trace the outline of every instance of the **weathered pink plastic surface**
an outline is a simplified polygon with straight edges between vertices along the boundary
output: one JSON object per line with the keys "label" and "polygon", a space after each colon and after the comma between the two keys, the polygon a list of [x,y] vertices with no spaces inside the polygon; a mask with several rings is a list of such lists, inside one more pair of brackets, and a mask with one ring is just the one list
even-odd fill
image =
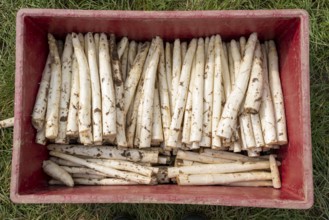
{"label": "weathered pink plastic surface", "polygon": [[[300,10],[236,11],[145,12],[137,11],[98,11],[31,9],[22,9],[17,15],[15,105],[15,120],[11,186],[11,198],[13,202],[20,203],[172,203],[195,204],[212,204],[216,205],[291,208],[303,209],[312,207],[313,202],[312,158],[311,151],[309,69],[309,37],[308,16],[307,12]],[[280,148],[279,156],[282,161],[281,171],[282,175],[282,189],[227,187],[219,186],[191,187],[171,185],[145,186],[105,186],[101,187],[87,186],[81,186],[73,188],[47,186],[48,179],[41,169],[41,162],[48,157],[46,147],[34,143],[35,131],[31,125],[31,114],[48,50],[46,32],[51,32],[57,37],[63,38],[65,34],[72,31],[77,32],[99,32],[114,33],[119,37],[124,36],[137,40],[148,40],[157,35],[161,36],[166,40],[177,38],[189,39],[193,37],[206,36],[219,33],[223,39],[230,39],[243,35],[247,36],[252,32],[258,32],[260,40],[275,39],[280,55],[280,70],[286,110],[289,141],[288,146]]]}

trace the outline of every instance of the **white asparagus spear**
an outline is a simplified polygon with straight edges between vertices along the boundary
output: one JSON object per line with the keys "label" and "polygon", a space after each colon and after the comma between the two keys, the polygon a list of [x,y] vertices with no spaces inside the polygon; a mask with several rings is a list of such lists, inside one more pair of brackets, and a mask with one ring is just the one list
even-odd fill
{"label": "white asparagus spear", "polygon": [[165,57],[164,44],[160,45],[160,57],[158,67],[158,81],[160,98],[161,116],[162,124],[163,128],[164,142],[164,146],[165,148],[167,141],[168,143],[170,125],[171,121],[171,115],[170,98],[170,94],[168,85],[171,84],[167,81]]}
{"label": "white asparagus spear", "polygon": [[[200,155],[216,158],[218,158],[230,160],[237,162],[249,162],[268,161],[270,157],[271,156],[267,155],[261,156],[252,158],[241,154],[238,154],[226,151],[221,151],[210,149],[205,148],[203,153],[200,153]],[[184,160],[187,161],[185,164],[186,165],[192,166],[193,164],[196,165],[204,164],[206,163],[195,162],[197,161]],[[281,162],[277,161],[276,160],[277,166],[281,166]],[[277,155],[275,154],[270,154],[275,158],[277,158]],[[181,160],[183,159],[178,159]]]}
{"label": "white asparagus spear", "polygon": [[246,44],[246,38],[243,36],[241,36],[239,40],[240,46],[240,51],[241,57],[243,57],[245,52]]}
{"label": "white asparagus spear", "polygon": [[177,91],[179,84],[181,72],[182,63],[181,56],[181,44],[179,39],[176,39],[174,42],[172,61],[172,75],[171,94],[172,96],[171,101],[172,99],[171,106],[171,111],[173,114],[174,110],[176,101]]}
{"label": "white asparagus spear", "polygon": [[[45,145],[47,144],[47,140],[45,136],[45,127],[41,128],[43,129],[37,130],[35,141],[36,143],[41,145]],[[1,129],[1,125],[0,127]]]}
{"label": "white asparagus spear", "polygon": [[79,110],[78,114],[79,124],[79,133],[80,137],[84,137],[82,141],[83,144],[89,144],[92,142],[91,127],[91,85],[89,69],[87,58],[84,53],[83,49],[77,36],[75,33],[72,33],[72,39],[74,50],[75,55],[77,59],[79,70],[79,86],[80,90],[79,99]]}
{"label": "white asparagus spear", "polygon": [[93,124],[92,122],[93,138],[94,144],[99,145],[101,145],[103,140],[102,133],[102,113],[101,92],[99,75],[99,71],[96,56],[96,47],[95,43],[94,38],[91,32],[90,32],[86,34],[87,36],[88,57],[90,73],[91,84],[92,102],[92,116]]}
{"label": "white asparagus spear", "polygon": [[269,80],[269,82],[272,98],[274,105],[274,109],[276,121],[276,127],[278,144],[281,145],[287,144],[287,137],[286,118],[285,114],[284,101],[279,72],[279,64],[278,55],[274,41],[270,40],[272,41],[269,41],[268,60]]}
{"label": "white asparagus spear", "polygon": [[14,125],[14,117],[13,117],[11,118],[10,118],[0,121],[0,129],[2,128],[6,128],[13,127]]}
{"label": "white asparagus spear", "polygon": [[126,131],[127,137],[127,146],[129,147],[133,147],[134,145],[135,133],[135,131],[137,136],[137,129],[136,131],[139,106],[141,104],[142,90],[144,78],[144,76],[142,76],[139,82],[134,101],[131,106],[132,110],[131,115],[129,113],[129,111],[128,111],[126,123],[127,123],[127,127]]}
{"label": "white asparagus spear", "polygon": [[120,60],[123,55],[125,50],[129,43],[129,41],[127,37],[123,37],[118,43],[117,48],[117,53]]}
{"label": "white asparagus spear", "polygon": [[213,98],[213,102],[212,123],[212,148],[216,149],[221,147],[221,142],[220,138],[216,134],[217,127],[221,116],[222,106],[222,102],[223,90],[221,90],[222,82],[222,73],[221,56],[221,52],[222,48],[221,45],[222,43],[220,35],[216,35],[215,37],[214,48],[214,64],[215,62],[214,71],[214,83]]}
{"label": "white asparagus spear", "polygon": [[44,128],[46,112],[47,110],[47,106],[48,92],[50,83],[51,73],[51,55],[49,54],[48,56],[43,70],[42,77],[34,106],[32,116],[32,124],[35,129],[40,130]]}
{"label": "white asparagus spear", "polygon": [[54,139],[58,136],[59,113],[60,98],[61,88],[61,62],[56,44],[55,38],[50,34],[48,34],[48,40],[51,59],[51,77],[49,90],[48,97],[47,107],[46,120],[46,127],[45,134],[48,139]]}
{"label": "white asparagus spear", "polygon": [[143,115],[144,95],[144,84],[146,73],[147,67],[148,67],[155,49],[156,47],[156,40],[155,37],[152,41],[151,45],[146,58],[143,68],[142,77],[140,80],[140,87],[137,89],[140,90],[141,96],[140,101],[136,107],[137,109],[138,107],[137,119],[136,128],[136,132],[134,140],[134,144],[135,146],[139,146],[141,135],[142,125]]}
{"label": "white asparagus spear", "polygon": [[127,79],[129,76],[129,74],[132,67],[138,51],[137,50],[138,45],[137,45],[136,41],[133,40],[129,42],[128,53],[128,58],[127,75]]}
{"label": "white asparagus spear", "polygon": [[225,94],[225,99],[227,100],[231,92],[232,88],[231,89],[231,84],[229,68],[228,57],[227,48],[225,43],[222,43],[221,46],[221,59],[223,82],[223,86]]}
{"label": "white asparagus spear", "polygon": [[[100,178],[99,177],[95,175],[91,175],[73,174],[73,180],[75,184],[80,185],[98,185],[102,186],[111,185],[134,185],[138,184],[134,182],[121,179],[113,178],[105,178],[104,180],[104,177]],[[50,185],[63,185],[63,183],[62,182],[57,180],[52,179],[47,183]]]}
{"label": "white asparagus spear", "polygon": [[[134,147],[139,147],[140,143],[141,135],[142,124],[143,112],[143,92],[141,92],[140,100],[136,108],[137,110],[137,116],[135,132],[134,139]],[[141,87],[143,88],[143,84]]]}
{"label": "white asparagus spear", "polygon": [[75,54],[73,54],[72,57],[72,77],[70,97],[70,102],[68,116],[67,122],[66,135],[70,138],[75,138],[79,137],[78,117],[79,101],[79,95],[80,91],[79,84],[79,72],[77,60]]}
{"label": "white asparagus spear", "polygon": [[251,122],[254,136],[255,142],[255,144],[257,148],[265,146],[261,124],[259,116],[259,114],[250,114]]}
{"label": "white asparagus spear", "polygon": [[169,167],[168,170],[168,177],[170,178],[178,176],[180,174],[216,174],[231,173],[244,172],[256,170],[268,170],[270,169],[270,165],[269,161],[258,161],[256,162],[243,162],[245,163],[239,162],[230,163],[214,164],[210,164],[198,165],[179,167]]}
{"label": "white asparagus spear", "polygon": [[234,67],[234,76],[235,80],[237,80],[239,72],[239,70],[241,62],[241,57],[240,50],[238,44],[235,40],[232,40],[230,44],[231,51]]}
{"label": "white asparagus spear", "polygon": [[273,155],[270,155],[269,160],[270,166],[272,177],[272,179],[273,187],[279,189],[277,188],[281,188],[281,184],[280,175],[276,161],[276,160]]}
{"label": "white asparagus spear", "polygon": [[172,106],[170,110],[171,110],[173,106],[172,105],[174,104],[172,98],[173,98],[172,93],[172,59],[171,44],[168,42],[166,42],[165,53],[166,71],[166,75],[168,88],[170,101],[170,106]]}
{"label": "white asparagus spear", "polygon": [[99,56],[99,71],[101,87],[101,92],[102,114],[102,129],[103,133],[102,134],[103,138],[107,138],[110,139],[115,137],[117,132],[116,127],[116,102],[115,91],[113,83],[112,73],[111,62],[109,51],[109,47],[107,37],[105,33],[101,33],[100,37]]}
{"label": "white asparagus spear", "polygon": [[161,44],[163,44],[162,40],[158,37],[156,37],[156,41],[154,51],[150,59],[150,61],[146,69],[144,83],[143,88],[143,92],[142,109],[143,107],[142,115],[140,139],[139,148],[146,148],[151,146],[152,132],[153,109],[154,101],[153,97],[149,94],[154,94],[156,77],[157,67],[159,62],[160,54],[160,48]]}
{"label": "white asparagus spear", "polygon": [[96,55],[97,64],[99,64],[99,49],[100,41],[100,37],[99,33],[95,33],[94,36],[95,45]]}
{"label": "white asparagus spear", "polygon": [[151,136],[152,134],[151,141],[162,142],[163,142],[164,138],[163,133],[163,126],[161,118],[161,111],[160,107],[159,94],[158,84],[156,81],[155,86],[154,95],[153,99],[154,97],[153,103],[154,101],[153,108],[153,114],[152,129]]}
{"label": "white asparagus spear", "polygon": [[[61,166],[60,167],[66,171],[71,174],[81,174],[96,175],[103,176],[104,179],[105,177],[109,175],[107,175],[103,173],[90,168],[87,168],[82,165],[78,166],[80,167]],[[61,159],[60,157],[59,159]]]}
{"label": "white asparagus spear", "polygon": [[77,167],[81,167],[81,165],[65,160],[64,160],[60,158],[54,157],[50,157],[49,160],[50,160],[57,164],[61,166]]}
{"label": "white asparagus spear", "polygon": [[179,85],[177,89],[176,100],[173,114],[170,129],[170,134],[168,142],[168,146],[173,147],[177,145],[181,127],[186,103],[189,84],[190,81],[191,71],[192,64],[196,49],[197,45],[197,41],[196,39],[192,39],[189,45],[183,64],[180,78]]}
{"label": "white asparagus spear", "polygon": [[204,152],[200,154],[202,155],[206,155],[210,157],[220,158],[224,159],[233,160],[244,162],[248,162],[263,161],[267,159],[252,158],[248,158],[250,157],[240,154],[236,154],[231,152],[221,151],[214,150],[210,149],[204,149]]}
{"label": "white asparagus spear", "polygon": [[128,75],[129,75],[125,82],[125,92],[124,96],[125,108],[125,115],[128,111],[129,107],[130,107],[134,97],[135,92],[141,76],[142,74],[144,63],[149,50],[150,45],[149,42],[145,42],[142,46],[136,57],[132,67]]}
{"label": "white asparagus spear", "polygon": [[126,147],[127,145],[125,130],[125,124],[126,124],[124,108],[124,85],[123,83],[119,57],[117,51],[116,45],[115,36],[116,35],[112,34],[110,36],[110,46],[113,75],[116,98],[116,130],[117,132],[116,137],[117,145],[121,147]]}
{"label": "white asparagus spear", "polygon": [[242,144],[241,146],[242,150],[247,150],[246,141],[246,137],[245,139],[243,127],[241,121],[241,117],[239,117],[240,134],[241,140],[241,144]]}
{"label": "white asparagus spear", "polygon": [[252,148],[256,147],[256,146],[253,129],[251,120],[250,115],[251,114],[243,114],[239,116],[240,122],[240,126],[244,129],[240,130],[244,132],[245,142],[247,148]]}
{"label": "white asparagus spear", "polygon": [[[78,174],[72,174],[73,182],[76,180],[80,181],[80,180],[84,181],[82,183],[86,182],[86,184],[80,184],[83,185],[97,185],[93,183],[95,182],[93,181],[103,179],[105,178],[103,176],[82,174],[76,173]],[[64,183],[58,180],[52,179],[48,181],[48,184],[52,186],[55,185],[65,185]],[[114,178],[110,178],[111,181]],[[74,182],[77,184],[79,184],[80,183]],[[118,180],[122,180],[120,179],[115,179]],[[126,181],[124,180],[123,180],[121,181]]]}
{"label": "white asparagus spear", "polygon": [[240,105],[243,100],[248,84],[253,57],[254,51],[256,45],[257,39],[257,33],[252,33],[249,38],[246,47],[246,51],[241,63],[238,76],[235,87],[229,96],[224,107],[223,111],[222,116],[219,122],[217,131],[217,135],[223,138],[231,138],[233,131],[234,133],[238,113]]}
{"label": "white asparagus spear", "polygon": [[179,150],[176,157],[178,159],[189,160],[202,163],[211,164],[229,163],[235,162],[233,160],[218,158],[214,158],[207,155],[202,155],[198,153],[186,151]]}
{"label": "white asparagus spear", "polygon": [[235,68],[232,54],[231,45],[229,42],[227,44],[226,42],[226,47],[228,52],[228,56],[229,70],[231,86],[231,90],[233,90],[235,83]]}
{"label": "white asparagus spear", "polygon": [[201,141],[202,135],[203,112],[203,102],[204,80],[204,75],[205,59],[204,42],[203,38],[199,38],[198,40],[196,54],[196,68],[196,76],[195,76],[193,89],[192,96],[192,108],[191,123],[191,127],[190,142],[197,142]]}
{"label": "white asparagus spear", "polygon": [[150,177],[146,177],[138,174],[127,172],[117,170],[109,167],[105,167],[97,164],[95,163],[89,162],[84,159],[54,151],[50,151],[49,153],[51,156],[55,156],[69,161],[74,162],[89,168],[105,174],[111,177],[119,178],[132,181],[143,184],[148,184],[152,181]]}
{"label": "white asparagus spear", "polygon": [[261,122],[262,130],[264,138],[265,145],[270,145],[275,144],[277,143],[276,128],[275,116],[272,98],[271,93],[269,86],[268,76],[267,55],[265,45],[262,45],[263,66],[263,70],[264,82],[263,92],[259,114]]}
{"label": "white asparagus spear", "polygon": [[214,54],[214,46],[215,36],[211,36],[209,44],[207,53],[207,60],[205,68],[204,83],[203,107],[203,119],[202,138],[200,142],[200,146],[205,147],[211,147],[212,133],[212,119],[213,105],[214,75],[214,63]]}
{"label": "white asparagus spear", "polygon": [[[212,149],[204,149],[204,152],[200,154],[203,155],[205,155],[211,157],[220,158],[225,159],[238,161],[243,162],[253,162],[264,161],[268,161],[269,157],[269,155],[260,156],[256,158],[251,158],[247,156],[240,154],[233,153],[231,152],[214,150]],[[281,164],[278,160],[276,165],[281,166]],[[276,159],[277,157],[277,155],[273,154],[272,154]]]}
{"label": "white asparagus spear", "polygon": [[75,184],[82,185],[96,185],[100,186],[113,185],[136,185],[139,184],[135,182],[122,179],[114,178],[97,179],[89,178],[88,179],[82,178],[74,178],[73,180]]}
{"label": "white asparagus spear", "polygon": [[125,50],[121,58],[121,67],[122,77],[123,81],[125,81],[128,73],[127,74],[128,62],[128,45],[125,49]]}
{"label": "white asparagus spear", "polygon": [[66,185],[72,187],[74,186],[74,183],[72,178],[71,175],[62,168],[55,163],[49,160],[45,160],[47,161],[43,161],[42,167],[44,172],[51,177],[62,182]]}
{"label": "white asparagus spear", "polygon": [[261,102],[263,89],[263,80],[262,61],[263,63],[261,48],[259,42],[256,45],[254,56],[253,64],[250,77],[244,105],[244,111],[250,113],[254,113],[252,114],[258,113]]}
{"label": "white asparagus spear", "polygon": [[183,62],[184,61],[187,50],[187,42],[181,42],[181,61]]}
{"label": "white asparagus spear", "polygon": [[[222,115],[222,111],[224,107],[226,100],[226,98],[224,86],[224,82],[223,77],[224,69],[222,65],[222,61],[221,63],[221,68],[222,78],[222,82],[220,86],[221,96],[221,105],[222,105],[221,109],[221,113]],[[221,45],[223,44],[220,44],[220,50],[223,50],[223,47]],[[222,52],[220,52],[221,59],[222,60]],[[217,127],[216,130],[217,132]]]}
{"label": "white asparagus spear", "polygon": [[106,146],[93,146],[71,145],[57,145],[51,144],[47,146],[47,150],[57,151],[69,154],[85,156],[96,158],[112,159],[121,160],[126,160],[135,162],[139,162],[156,163],[158,160],[158,151],[146,151],[134,149],[119,149],[113,148]]}
{"label": "white asparagus spear", "polygon": [[182,134],[182,143],[189,144],[191,144],[190,140],[191,128],[191,124],[192,106],[192,95],[194,83],[194,81],[196,73],[196,58],[194,55],[192,66],[191,75],[191,79],[189,85],[188,93],[187,98],[184,115],[183,129]]}
{"label": "white asparagus spear", "polygon": [[244,173],[222,174],[208,174],[186,175],[180,175],[176,178],[177,180],[178,185],[224,185],[236,182],[247,181],[269,180],[270,176],[271,178],[271,173],[267,172],[249,172],[248,173]]}
{"label": "white asparagus spear", "polygon": [[101,159],[103,160],[97,159],[87,159],[88,162],[92,162],[103,166],[109,167],[120,170],[127,171],[139,174],[150,177],[152,176],[153,172],[149,167],[145,167],[136,163],[125,161],[113,160],[109,160]]}
{"label": "white asparagus spear", "polygon": [[55,143],[61,143],[63,144],[68,142],[67,136],[66,136],[68,113],[69,109],[70,97],[71,88],[72,70],[72,55],[73,53],[72,38],[71,34],[67,34],[65,42],[64,50],[62,56],[62,65],[61,88],[60,108],[59,119],[59,126],[58,135],[55,140]]}

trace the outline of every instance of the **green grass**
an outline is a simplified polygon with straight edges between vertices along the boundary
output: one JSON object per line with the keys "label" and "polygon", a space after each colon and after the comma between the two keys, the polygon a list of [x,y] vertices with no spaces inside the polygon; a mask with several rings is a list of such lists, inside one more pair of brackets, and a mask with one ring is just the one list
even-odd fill
{"label": "green grass", "polygon": [[122,204],[50,205],[14,205],[9,198],[9,188],[11,163],[12,129],[0,130],[0,219],[109,219],[117,213],[126,212],[134,215],[138,219],[178,219],[185,213],[189,211],[202,211],[211,219],[311,219],[329,219],[329,96],[329,1],[325,0],[312,1],[308,0],[279,0],[275,1],[265,0],[236,0],[232,1],[226,0],[221,1],[213,0],[204,1],[200,0],[188,1],[151,0],[123,1],[108,0],[104,1],[88,0],[63,0],[59,1],[51,0],[1,0],[0,5],[0,20],[1,24],[0,35],[0,120],[13,115],[14,93],[15,27],[15,16],[18,9],[23,8],[59,8],[82,9],[112,9],[135,10],[188,10],[257,9],[303,8],[309,12],[311,22],[310,45],[311,75],[311,110],[315,197],[315,204],[311,210],[289,210],[209,206],[184,205]]}

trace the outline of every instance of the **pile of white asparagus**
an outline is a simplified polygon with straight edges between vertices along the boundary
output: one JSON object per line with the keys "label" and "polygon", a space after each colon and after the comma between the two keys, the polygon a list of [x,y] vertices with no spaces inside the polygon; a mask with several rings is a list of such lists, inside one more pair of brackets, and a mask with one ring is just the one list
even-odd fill
{"label": "pile of white asparagus", "polygon": [[[244,167],[246,163],[258,163],[262,153],[287,144],[287,136],[284,103],[279,73],[278,54],[273,40],[260,44],[256,33],[252,33],[247,40],[243,37],[223,43],[219,34],[204,38],[193,39],[189,42],[177,39],[173,42],[164,42],[160,37],[156,37],[150,42],[137,42],[124,37],[117,42],[114,34],[108,35],[101,33],[80,34],[72,33],[66,35],[65,44],[48,34],[49,51],[32,115],[32,124],[37,129],[36,142],[45,145],[49,142],[59,144],[79,143],[95,147],[129,151],[138,149],[142,152],[160,148],[164,155],[157,158],[169,157],[161,160],[170,161],[170,155],[180,155],[184,153],[199,154],[229,150],[235,153],[244,152],[249,156],[239,155],[251,159],[244,163],[234,159],[225,162]],[[185,177],[167,175],[165,179],[176,177],[179,184],[201,184],[201,182],[187,181]],[[98,164],[92,159],[80,158],[80,165],[97,171],[85,164]],[[205,184],[225,184],[221,182],[208,182]],[[199,166],[199,161],[194,161],[191,166]],[[175,159],[175,165],[179,164],[179,156]],[[216,160],[216,155],[206,156]],[[264,179],[255,179],[267,181],[271,173]],[[225,172],[215,174],[229,175]],[[269,169],[271,163],[266,161]],[[157,161],[151,164],[162,164]],[[200,153],[186,152],[190,150]],[[83,184],[79,179],[76,183]],[[261,170],[267,170],[263,165]],[[253,171],[254,167],[246,170]],[[270,183],[258,183],[265,185]],[[198,173],[187,173],[193,175]]]}
{"label": "pile of white asparagus", "polygon": [[50,159],[43,162],[43,170],[52,178],[49,182],[50,185],[61,185],[74,186],[74,184],[85,185],[138,185],[136,184],[150,185],[173,182],[182,185],[217,185],[240,186],[271,186],[275,188],[281,188],[281,182],[278,168],[281,164],[275,159],[276,155],[270,155],[253,158],[244,155],[204,148],[200,153],[180,150],[177,153],[174,166],[164,166],[170,164],[170,157],[166,151],[162,148],[134,149],[120,149],[104,146],[62,145],[51,144],[46,147],[50,150]]}

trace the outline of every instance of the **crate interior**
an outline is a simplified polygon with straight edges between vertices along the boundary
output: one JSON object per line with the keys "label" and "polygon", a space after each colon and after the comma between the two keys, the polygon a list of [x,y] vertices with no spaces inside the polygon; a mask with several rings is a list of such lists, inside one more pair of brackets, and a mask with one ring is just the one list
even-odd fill
{"label": "crate interior", "polygon": [[[49,196],[54,201],[59,198],[76,196],[98,202],[107,201],[109,195],[114,201],[129,202],[139,201],[150,202],[154,201],[154,197],[167,201],[180,203],[183,199],[186,203],[203,203],[196,198],[200,196],[206,198],[213,203],[220,200],[228,204],[234,199],[252,199],[281,201],[286,200],[301,201],[305,199],[304,153],[302,146],[304,144],[302,127],[303,119],[301,113],[302,106],[301,64],[301,23],[298,17],[268,17],[262,18],[237,16],[233,19],[219,16],[195,17],[183,17],[185,16],[166,18],[164,14],[157,17],[147,16],[143,17],[115,16],[103,17],[93,14],[82,16],[75,16],[72,12],[60,15],[33,15],[24,17],[23,64],[22,75],[22,91],[21,114],[19,135],[21,139],[19,143],[19,163],[16,168],[18,177],[16,186],[19,195]],[[194,37],[202,37],[214,34],[220,34],[223,40],[237,38],[243,35],[247,37],[251,32],[257,32],[261,41],[275,38],[278,47],[280,58],[280,71],[284,95],[288,128],[289,144],[281,148],[278,152],[281,161],[282,189],[278,190],[270,188],[250,188],[215,186],[187,186],[168,185],[146,186],[80,186],[72,188],[47,186],[47,176],[42,172],[41,162],[49,157],[45,147],[34,143],[35,132],[31,124],[31,115],[41,76],[48,52],[47,32],[53,33],[55,37],[64,39],[65,33],[72,32],[98,32],[115,33],[117,37],[126,36],[137,41],[150,39],[155,36],[160,36],[165,40],[173,40],[177,38],[190,39]]]}

